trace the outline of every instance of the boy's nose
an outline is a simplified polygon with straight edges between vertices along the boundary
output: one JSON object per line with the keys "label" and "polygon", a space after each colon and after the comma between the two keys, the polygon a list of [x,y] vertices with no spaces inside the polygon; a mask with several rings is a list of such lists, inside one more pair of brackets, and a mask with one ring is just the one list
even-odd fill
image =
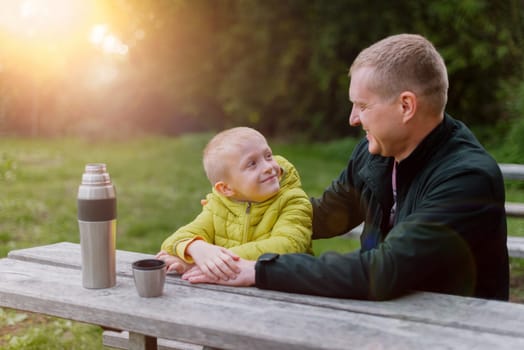
{"label": "boy's nose", "polygon": [[273,167],[273,162],[267,161],[265,161],[264,168],[265,166],[264,172],[269,173],[271,173],[273,171],[274,165]]}

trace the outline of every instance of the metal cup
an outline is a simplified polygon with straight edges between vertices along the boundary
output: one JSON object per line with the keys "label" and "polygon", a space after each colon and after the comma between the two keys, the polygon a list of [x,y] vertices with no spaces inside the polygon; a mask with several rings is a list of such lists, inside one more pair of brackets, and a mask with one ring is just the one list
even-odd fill
{"label": "metal cup", "polygon": [[115,245],[116,235],[116,191],[107,172],[105,163],[92,163],[86,165],[78,191],[78,216],[82,262],[82,283],[84,288],[110,288],[116,284],[116,265],[115,261],[116,249]]}
{"label": "metal cup", "polygon": [[142,259],[144,260],[139,260],[132,263],[132,267],[135,286],[140,297],[157,297],[162,295],[165,282],[166,270],[166,265],[164,261],[156,259]]}

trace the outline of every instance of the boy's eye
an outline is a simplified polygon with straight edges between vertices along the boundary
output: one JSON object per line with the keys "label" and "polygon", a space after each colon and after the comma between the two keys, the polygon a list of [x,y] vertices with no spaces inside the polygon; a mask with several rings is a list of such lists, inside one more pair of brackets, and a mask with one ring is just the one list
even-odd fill
{"label": "boy's eye", "polygon": [[274,156],[270,153],[266,155],[266,160],[271,160],[273,157]]}

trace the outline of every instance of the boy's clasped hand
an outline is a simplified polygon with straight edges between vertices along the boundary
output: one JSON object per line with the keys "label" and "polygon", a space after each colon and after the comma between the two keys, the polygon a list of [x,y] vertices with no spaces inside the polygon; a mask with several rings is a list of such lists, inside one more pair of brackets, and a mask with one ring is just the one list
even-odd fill
{"label": "boy's clasped hand", "polygon": [[196,240],[189,245],[187,250],[195,262],[194,264],[190,264],[175,256],[170,255],[164,251],[160,251],[156,256],[156,258],[164,261],[168,268],[167,272],[175,272],[181,274],[182,278],[186,279],[190,276],[204,275],[212,281],[235,279],[240,270],[238,265],[239,257],[228,249],[208,243],[202,240]]}

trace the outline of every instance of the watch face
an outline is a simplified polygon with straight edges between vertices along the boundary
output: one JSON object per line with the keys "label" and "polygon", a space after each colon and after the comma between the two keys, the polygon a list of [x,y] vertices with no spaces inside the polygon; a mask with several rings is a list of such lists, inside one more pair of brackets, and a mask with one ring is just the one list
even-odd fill
{"label": "watch face", "polygon": [[276,260],[279,256],[279,254],[273,253],[268,253],[261,255],[258,260],[258,261],[263,262],[270,262]]}

